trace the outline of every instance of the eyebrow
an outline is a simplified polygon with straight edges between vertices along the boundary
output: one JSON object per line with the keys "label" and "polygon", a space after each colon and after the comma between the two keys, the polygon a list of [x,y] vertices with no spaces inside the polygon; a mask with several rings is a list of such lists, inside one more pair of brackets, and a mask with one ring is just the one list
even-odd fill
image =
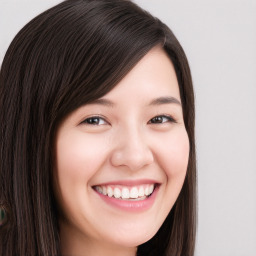
{"label": "eyebrow", "polygon": [[[164,96],[166,97],[159,97],[152,100],[149,104],[149,106],[154,106],[168,104],[174,104],[181,105],[181,103],[177,98],[168,96]],[[113,107],[116,105],[111,101],[107,99],[101,98],[99,99],[97,99],[92,102],[88,103],[91,104],[102,105],[104,106]]]}
{"label": "eyebrow", "polygon": [[158,105],[169,104],[176,104],[181,105],[181,102],[177,99],[174,97],[161,97],[157,98],[151,101],[149,105],[152,106]]}
{"label": "eyebrow", "polygon": [[115,105],[113,102],[107,99],[99,98],[101,99],[97,99],[89,103],[89,104],[104,105],[102,106],[114,107]]}

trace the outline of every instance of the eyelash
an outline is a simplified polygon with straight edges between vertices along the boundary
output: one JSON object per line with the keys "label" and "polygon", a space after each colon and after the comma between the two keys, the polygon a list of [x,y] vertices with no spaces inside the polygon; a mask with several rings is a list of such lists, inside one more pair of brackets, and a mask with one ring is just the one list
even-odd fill
{"label": "eyelash", "polygon": [[109,124],[106,120],[104,120],[106,119],[100,116],[93,116],[88,118],[86,118],[83,122],[82,120],[82,124],[97,126],[98,125],[102,125],[104,124],[99,124],[99,122],[95,122],[97,123],[94,122],[96,118],[98,121],[101,120],[105,121],[103,122]]}
{"label": "eyelash", "polygon": [[[172,123],[177,123],[175,119],[172,116],[168,115],[159,115],[154,117],[147,123],[152,124],[161,124],[169,122]],[[104,125],[105,123],[109,124],[110,123],[106,121],[105,118],[104,118],[100,116],[94,116],[87,118],[81,123],[83,124],[96,126],[100,125]],[[100,120],[103,120],[104,124],[100,124]],[[167,120],[163,122],[163,119],[165,119]]]}
{"label": "eyelash", "polygon": [[[168,115],[159,115],[154,117],[148,122],[151,124],[160,124],[169,122],[173,123],[177,123],[176,121],[172,116]],[[168,120],[164,122],[160,122],[164,120],[163,119],[164,119]],[[153,123],[152,120],[155,120],[156,122],[157,123]],[[158,122],[159,120],[161,121],[159,122]]]}

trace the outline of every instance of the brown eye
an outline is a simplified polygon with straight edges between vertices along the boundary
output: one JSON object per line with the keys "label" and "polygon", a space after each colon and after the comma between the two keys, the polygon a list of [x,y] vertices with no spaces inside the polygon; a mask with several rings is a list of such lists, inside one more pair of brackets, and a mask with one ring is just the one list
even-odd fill
{"label": "brown eye", "polygon": [[176,122],[171,116],[161,115],[162,116],[157,116],[153,118],[149,121],[149,123],[154,124],[159,124],[169,122]]}
{"label": "brown eye", "polygon": [[82,124],[93,125],[104,125],[108,123],[101,117],[95,116],[94,117],[90,117],[86,119],[82,122]]}

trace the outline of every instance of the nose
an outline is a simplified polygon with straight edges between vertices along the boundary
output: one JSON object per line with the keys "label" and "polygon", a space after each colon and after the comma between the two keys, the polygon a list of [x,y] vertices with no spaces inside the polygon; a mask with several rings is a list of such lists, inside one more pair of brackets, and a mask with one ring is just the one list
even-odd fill
{"label": "nose", "polygon": [[121,166],[127,166],[130,170],[134,171],[142,169],[144,167],[153,163],[154,159],[153,153],[148,145],[147,146],[146,140],[142,134],[137,131],[132,131],[120,134],[118,138],[116,138],[116,144],[115,148],[112,153],[111,157],[111,161],[112,165],[116,167]]}

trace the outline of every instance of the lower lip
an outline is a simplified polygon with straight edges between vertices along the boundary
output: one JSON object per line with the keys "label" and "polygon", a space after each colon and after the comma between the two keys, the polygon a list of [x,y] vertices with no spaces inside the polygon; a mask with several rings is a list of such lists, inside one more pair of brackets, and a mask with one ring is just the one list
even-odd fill
{"label": "lower lip", "polygon": [[113,197],[109,197],[105,195],[98,193],[100,192],[95,191],[100,197],[102,199],[108,204],[112,206],[120,209],[125,211],[138,212],[145,211],[151,208],[156,198],[157,193],[159,189],[159,186],[157,186],[151,195],[145,199],[140,201],[131,201],[127,200],[117,199]]}

